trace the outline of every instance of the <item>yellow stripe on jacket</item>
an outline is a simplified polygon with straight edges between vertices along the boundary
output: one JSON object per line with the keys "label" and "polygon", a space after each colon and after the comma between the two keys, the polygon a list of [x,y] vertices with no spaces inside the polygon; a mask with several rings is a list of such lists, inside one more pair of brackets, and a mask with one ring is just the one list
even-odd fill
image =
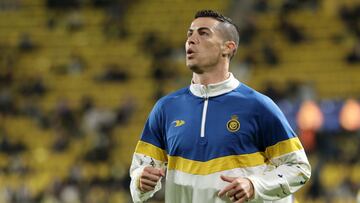
{"label": "yellow stripe on jacket", "polygon": [[135,153],[143,154],[151,157],[159,161],[163,161],[163,162],[167,161],[167,155],[166,151],[156,146],[146,142],[140,141],[138,141],[135,151]]}
{"label": "yellow stripe on jacket", "polygon": [[289,153],[297,151],[303,149],[302,145],[298,137],[294,137],[294,138],[289,139],[279,142],[272,146],[266,148],[265,153],[266,155],[269,159],[278,157]]}
{"label": "yellow stripe on jacket", "polygon": [[300,140],[296,137],[290,139],[282,141],[270,147],[266,148],[265,152],[258,152],[247,154],[237,155],[233,155],[216,158],[208,161],[197,161],[177,156],[171,156],[167,155],[166,151],[149,143],[141,141],[138,142],[135,152],[149,156],[159,161],[168,162],[168,170],[176,170],[191,174],[198,175],[206,175],[222,171],[229,170],[237,168],[242,168],[253,167],[261,165],[266,164],[268,158],[273,158],[303,149]]}

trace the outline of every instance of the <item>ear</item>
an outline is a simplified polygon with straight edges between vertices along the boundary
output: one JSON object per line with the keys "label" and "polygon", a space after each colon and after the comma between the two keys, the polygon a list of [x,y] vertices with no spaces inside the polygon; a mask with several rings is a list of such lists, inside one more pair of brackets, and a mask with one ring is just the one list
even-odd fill
{"label": "ear", "polygon": [[224,44],[223,49],[222,56],[231,56],[234,52],[236,48],[236,45],[234,41],[226,41]]}

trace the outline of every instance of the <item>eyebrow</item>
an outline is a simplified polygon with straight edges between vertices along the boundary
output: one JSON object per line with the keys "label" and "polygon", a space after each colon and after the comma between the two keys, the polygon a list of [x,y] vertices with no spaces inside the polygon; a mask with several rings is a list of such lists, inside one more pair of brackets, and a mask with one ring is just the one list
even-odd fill
{"label": "eyebrow", "polygon": [[188,31],[188,32],[192,32],[196,30],[207,30],[213,32],[213,30],[211,28],[207,27],[201,27],[193,29],[189,28]]}

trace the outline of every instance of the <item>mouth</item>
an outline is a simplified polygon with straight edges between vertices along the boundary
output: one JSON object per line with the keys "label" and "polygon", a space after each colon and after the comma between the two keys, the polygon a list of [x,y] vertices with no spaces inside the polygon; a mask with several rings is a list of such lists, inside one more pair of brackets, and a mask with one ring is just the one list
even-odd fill
{"label": "mouth", "polygon": [[186,54],[189,59],[193,57],[193,56],[196,52],[190,48],[186,51]]}

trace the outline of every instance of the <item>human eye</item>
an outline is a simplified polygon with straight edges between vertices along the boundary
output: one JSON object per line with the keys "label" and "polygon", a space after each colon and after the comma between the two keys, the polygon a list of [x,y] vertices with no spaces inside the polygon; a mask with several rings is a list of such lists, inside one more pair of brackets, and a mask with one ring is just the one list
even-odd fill
{"label": "human eye", "polygon": [[199,35],[202,36],[209,36],[210,34],[208,31],[204,30],[199,30]]}
{"label": "human eye", "polygon": [[186,37],[190,37],[192,35],[192,31],[188,31],[186,35],[188,36]]}

